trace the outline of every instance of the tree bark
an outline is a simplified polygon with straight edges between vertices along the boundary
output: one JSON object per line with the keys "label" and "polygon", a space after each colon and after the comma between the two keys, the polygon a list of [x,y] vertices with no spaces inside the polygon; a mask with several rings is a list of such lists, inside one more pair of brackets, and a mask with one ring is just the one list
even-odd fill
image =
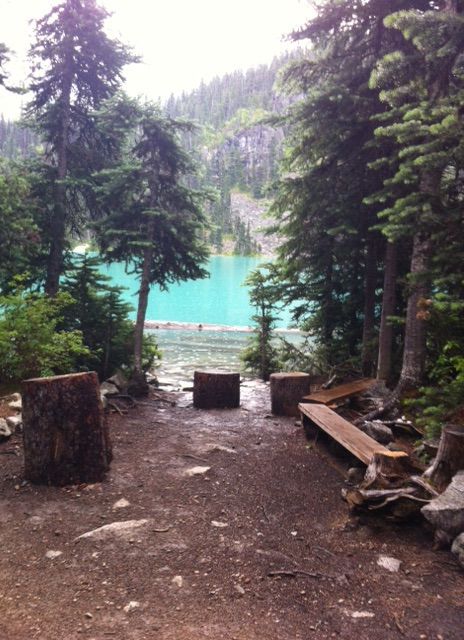
{"label": "tree bark", "polygon": [[101,403],[98,378],[95,372],[25,380],[22,385],[24,455],[25,459],[25,478],[35,483],[60,486],[68,484],[90,483],[102,481],[108,469],[112,457],[108,430]]}
{"label": "tree bark", "polygon": [[299,416],[298,404],[302,401],[302,398],[310,393],[311,376],[309,374],[300,372],[293,372],[289,373],[273,373],[270,377],[271,408],[273,415],[295,416]]}
{"label": "tree bark", "polygon": [[396,289],[397,267],[398,258],[397,253],[397,245],[388,241],[386,250],[383,294],[380,331],[379,336],[379,344],[377,374],[377,379],[387,381],[389,380],[391,373],[392,352],[393,338],[393,327],[389,321],[389,317],[395,314],[396,306]]}
{"label": "tree bark", "polygon": [[206,371],[194,371],[194,382],[193,401],[194,407],[202,409],[223,408],[235,408],[240,406],[240,374],[236,373],[214,370]]}
{"label": "tree bark", "polygon": [[62,273],[66,228],[66,188],[63,182],[67,178],[68,168],[68,157],[67,150],[69,133],[71,92],[73,83],[74,73],[72,69],[72,61],[68,60],[66,64],[68,71],[64,79],[61,99],[62,111],[61,133],[57,149],[57,182],[55,186],[55,202],[50,227],[50,248],[47,263],[47,271],[45,285],[45,291],[48,296],[55,296],[59,291],[59,279]]}
{"label": "tree bark", "polygon": [[376,237],[373,233],[369,233],[367,239],[367,250],[365,272],[365,290],[364,313],[361,360],[362,372],[364,376],[369,377],[373,376],[375,353],[374,344],[375,310],[375,296],[377,281],[377,252]]}
{"label": "tree bark", "polygon": [[428,478],[432,485],[436,487],[438,491],[444,491],[454,476],[459,471],[464,470],[464,426],[460,425],[447,425],[442,431],[438,451],[435,459],[431,467],[425,472],[424,477]]}
{"label": "tree bark", "polygon": [[136,321],[134,329],[134,370],[131,377],[129,388],[131,394],[137,396],[144,396],[148,395],[149,387],[146,380],[142,362],[144,328],[150,288],[151,274],[151,269],[154,253],[155,220],[151,218],[147,226],[147,241],[149,244],[145,247],[143,255],[142,271],[140,281],[140,286],[138,296],[138,303]]}

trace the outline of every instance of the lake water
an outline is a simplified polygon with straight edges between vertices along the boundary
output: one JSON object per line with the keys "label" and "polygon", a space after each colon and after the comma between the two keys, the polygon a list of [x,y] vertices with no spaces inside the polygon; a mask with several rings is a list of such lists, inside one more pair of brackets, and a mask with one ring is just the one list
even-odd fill
{"label": "lake water", "polygon": [[[163,354],[158,376],[187,382],[192,376],[195,369],[207,367],[241,369],[240,354],[251,334],[232,329],[251,326],[254,310],[249,301],[248,290],[244,283],[246,276],[262,262],[259,258],[214,256],[209,260],[207,268],[211,277],[201,280],[184,282],[170,286],[168,291],[162,291],[157,287],[153,287],[150,293],[146,317],[147,321],[179,323],[185,323],[204,326],[205,330],[165,329],[162,325],[154,331]],[[123,264],[115,264],[104,268],[115,284],[126,288],[123,297],[135,307],[137,302],[138,281],[133,275],[127,274]],[[287,328],[290,324],[290,313],[284,309],[279,315],[276,327]],[[220,325],[224,330],[207,331],[205,325]],[[297,340],[299,336],[291,335],[290,340]],[[135,320],[135,309],[131,316]]]}
{"label": "lake water", "polygon": [[[255,311],[249,302],[248,289],[243,284],[247,276],[263,261],[258,258],[227,256],[212,256],[209,261],[207,267],[210,277],[201,280],[189,281],[171,285],[168,291],[163,291],[153,285],[150,293],[146,317],[147,321],[168,321],[201,324],[209,324],[233,327],[246,327],[252,324],[251,317]],[[115,284],[127,288],[123,295],[135,308],[137,301],[138,282],[134,275],[126,274],[124,264],[115,264],[105,268]],[[279,313],[280,318],[275,326],[285,328],[290,325],[290,314],[284,310]],[[131,316],[135,319],[135,310]]]}

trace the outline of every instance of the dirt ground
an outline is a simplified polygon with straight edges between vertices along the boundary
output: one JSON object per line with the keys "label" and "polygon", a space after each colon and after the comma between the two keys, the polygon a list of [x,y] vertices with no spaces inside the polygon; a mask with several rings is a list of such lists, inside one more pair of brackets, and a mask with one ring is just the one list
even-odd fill
{"label": "dirt ground", "polygon": [[[213,640],[384,639],[464,640],[464,574],[446,551],[432,551],[432,537],[419,526],[401,526],[385,521],[361,521],[351,516],[341,497],[345,461],[308,442],[294,419],[269,416],[268,387],[255,383],[242,388],[242,407],[236,410],[199,411],[192,407],[190,393],[176,395],[176,406],[151,398],[125,416],[111,415],[114,460],[104,484],[67,488],[36,487],[23,482],[20,436],[0,445],[0,640],[104,640]],[[102,532],[77,540],[78,536],[107,524],[137,520],[133,528]],[[393,573],[376,564],[382,554],[402,561],[399,572]],[[201,475],[187,475],[193,467],[211,467]]]}

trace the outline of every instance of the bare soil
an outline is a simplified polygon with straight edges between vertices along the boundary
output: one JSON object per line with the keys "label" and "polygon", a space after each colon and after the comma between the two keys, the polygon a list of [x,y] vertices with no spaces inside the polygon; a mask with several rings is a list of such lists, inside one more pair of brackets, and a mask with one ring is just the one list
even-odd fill
{"label": "bare soil", "polygon": [[[402,525],[378,519],[360,520],[351,515],[340,494],[348,461],[320,446],[308,442],[294,419],[269,416],[268,388],[262,383],[243,387],[241,409],[202,411],[192,408],[190,394],[154,396],[124,416],[110,416],[114,458],[107,480],[100,485],[63,488],[32,486],[24,482],[20,435],[0,445],[0,639],[5,640],[76,640],[81,638],[127,640],[283,640],[339,638],[350,640],[413,639],[460,640],[464,639],[464,575],[447,551],[432,551],[432,536],[417,524]],[[77,536],[112,522],[147,520],[143,525],[125,532],[76,540]],[[380,555],[392,556],[402,562],[399,572],[393,574],[376,563]],[[188,476],[188,470],[200,466],[211,467],[205,474]],[[124,498],[130,504],[117,508],[116,503]],[[48,551],[62,552],[54,558],[46,557]]]}

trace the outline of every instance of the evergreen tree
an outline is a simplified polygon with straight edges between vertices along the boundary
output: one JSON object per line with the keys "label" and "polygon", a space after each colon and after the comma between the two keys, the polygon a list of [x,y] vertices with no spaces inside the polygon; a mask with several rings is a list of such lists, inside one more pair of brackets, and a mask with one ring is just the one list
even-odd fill
{"label": "evergreen tree", "polygon": [[31,89],[33,97],[27,108],[27,116],[34,121],[47,147],[48,162],[54,167],[54,191],[53,198],[54,208],[50,218],[50,249],[47,267],[46,290],[49,295],[56,295],[63,266],[63,257],[67,230],[71,224],[70,187],[76,179],[83,176],[88,177],[97,147],[93,135],[93,124],[89,113],[116,92],[120,85],[123,66],[136,60],[120,42],[108,38],[103,29],[108,13],[93,0],[65,0],[37,22],[35,32],[36,40],[30,51],[33,67]]}
{"label": "evergreen tree", "polygon": [[172,282],[200,278],[208,275],[200,265],[207,259],[207,250],[202,238],[205,220],[202,208],[205,193],[190,189],[182,183],[183,177],[194,169],[190,159],[179,143],[179,134],[192,125],[165,117],[156,106],[146,105],[140,108],[136,137],[126,161],[100,174],[100,199],[108,214],[99,224],[99,242],[107,260],[125,260],[138,275],[140,284],[134,343],[134,392],[143,393],[147,390],[142,363],[142,350],[143,334],[149,291],[153,283],[165,288]]}

